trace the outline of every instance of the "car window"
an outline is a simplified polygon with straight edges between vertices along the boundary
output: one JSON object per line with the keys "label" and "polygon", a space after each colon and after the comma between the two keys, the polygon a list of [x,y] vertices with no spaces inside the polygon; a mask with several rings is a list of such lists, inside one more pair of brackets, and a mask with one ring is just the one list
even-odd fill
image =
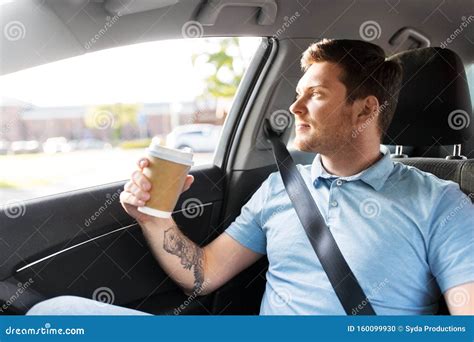
{"label": "car window", "polygon": [[136,167],[136,160],[145,154],[145,149],[153,138],[163,145],[175,148],[190,147],[195,153],[195,165],[212,163],[214,149],[218,145],[220,129],[230,109],[236,89],[261,39],[257,38],[201,38],[163,41],[133,45],[94,52],[2,76],[0,82],[2,93],[0,100],[1,129],[0,134],[0,205],[10,201],[23,200],[96,185],[127,179]]}
{"label": "car window", "polygon": [[471,98],[471,103],[474,109],[474,64],[472,64],[466,69],[467,79],[468,81]]}

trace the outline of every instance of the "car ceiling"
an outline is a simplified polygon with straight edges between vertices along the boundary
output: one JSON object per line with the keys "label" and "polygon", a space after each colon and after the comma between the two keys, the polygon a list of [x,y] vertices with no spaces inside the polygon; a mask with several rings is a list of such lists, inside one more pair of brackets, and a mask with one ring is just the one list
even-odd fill
{"label": "car ceiling", "polygon": [[[389,44],[390,37],[403,27],[411,27],[428,38],[433,46],[438,46],[457,30],[467,18],[473,18],[448,46],[461,56],[465,64],[474,63],[474,24],[473,11],[474,0],[425,0],[421,1],[405,0],[295,0],[237,1],[215,0],[208,1],[194,0],[163,0],[159,1],[139,0],[4,0],[0,2],[3,35],[1,39],[1,75],[26,68],[98,50],[132,44],[163,39],[183,38],[183,25],[191,20],[201,19],[202,23],[209,24],[209,17],[203,17],[204,12],[224,5],[213,24],[202,26],[202,36],[275,36],[279,39],[306,38],[339,38],[360,39],[361,25],[366,22],[375,22],[380,26],[379,37],[372,41],[385,49],[388,55],[395,52],[395,47]],[[264,3],[270,9],[264,12],[256,7],[228,5],[235,2]],[[94,44],[86,48],[88,42],[106,27],[108,23],[112,23]],[[306,47],[294,46],[302,50]],[[129,7],[121,8],[122,3]],[[13,31],[15,23],[17,31]]]}

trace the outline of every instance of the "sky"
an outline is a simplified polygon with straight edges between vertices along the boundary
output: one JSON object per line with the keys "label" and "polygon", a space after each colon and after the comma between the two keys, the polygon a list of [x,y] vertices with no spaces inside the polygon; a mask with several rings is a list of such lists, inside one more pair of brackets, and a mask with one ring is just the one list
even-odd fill
{"label": "sky", "polygon": [[[180,102],[192,100],[201,94],[204,86],[203,79],[205,74],[213,71],[202,68],[194,68],[191,61],[192,54],[203,49],[202,39],[181,39],[139,44],[94,52],[5,75],[0,77],[0,87],[3,96],[17,99],[38,106],[64,106],[91,105],[122,102],[127,103]],[[249,61],[260,41],[260,38],[241,38],[242,53],[245,60]]]}

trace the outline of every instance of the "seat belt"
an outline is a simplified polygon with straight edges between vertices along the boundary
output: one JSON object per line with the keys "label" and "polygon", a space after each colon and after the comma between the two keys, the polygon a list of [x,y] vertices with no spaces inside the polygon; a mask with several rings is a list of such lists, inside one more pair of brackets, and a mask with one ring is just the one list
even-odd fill
{"label": "seat belt", "polygon": [[331,284],[347,315],[372,315],[376,314],[341,252],[303,179],[285,145],[280,139],[281,133],[276,132],[271,125],[269,120],[265,118],[264,127],[265,136],[272,145],[275,160],[287,193],[300,220],[310,242]]}

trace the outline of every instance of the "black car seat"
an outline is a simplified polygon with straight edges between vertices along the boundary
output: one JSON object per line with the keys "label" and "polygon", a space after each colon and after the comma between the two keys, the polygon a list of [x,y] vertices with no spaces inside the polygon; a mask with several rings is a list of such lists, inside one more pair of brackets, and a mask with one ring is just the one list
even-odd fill
{"label": "black car seat", "polygon": [[[399,60],[402,65],[404,72],[397,108],[392,122],[384,137],[383,143],[397,145],[397,153],[392,155],[394,160],[433,174],[439,178],[456,182],[465,193],[474,201],[474,159],[467,159],[463,154],[462,146],[470,139],[474,129],[473,116],[468,83],[463,63],[459,56],[451,50],[434,47],[406,51],[393,56],[389,59]],[[445,159],[441,158],[409,157],[403,154],[403,145],[412,146],[434,146],[453,145],[453,153]],[[450,314],[442,296],[439,302],[439,314]]]}
{"label": "black car seat", "polygon": [[[440,178],[453,181],[459,184],[462,191],[469,195],[474,193],[474,159],[468,159],[464,157],[462,147],[470,138],[474,130],[474,123],[468,83],[464,67],[460,57],[451,50],[434,47],[405,51],[389,58],[402,62],[404,73],[397,108],[392,123],[384,137],[383,143],[397,146],[398,153],[393,156],[395,161],[416,167],[421,170],[432,173]],[[403,145],[410,146],[433,146],[454,145],[453,153],[445,159],[439,158],[409,157],[403,154]],[[470,199],[474,201],[474,195]],[[465,151],[471,153],[474,151]]]}

